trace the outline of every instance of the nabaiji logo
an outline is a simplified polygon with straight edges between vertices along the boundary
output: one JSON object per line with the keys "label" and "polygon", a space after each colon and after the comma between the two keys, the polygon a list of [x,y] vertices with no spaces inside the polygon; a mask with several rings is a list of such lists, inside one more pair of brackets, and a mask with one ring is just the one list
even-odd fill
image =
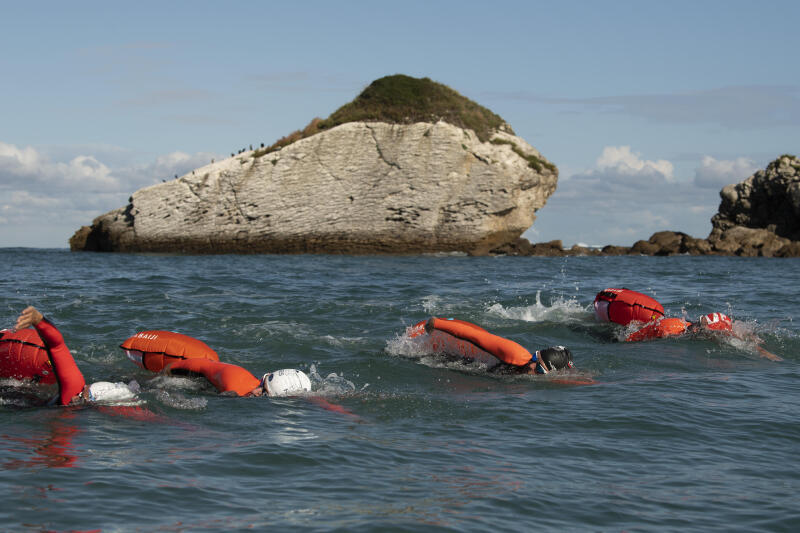
{"label": "nabaiji logo", "polygon": [[158,335],[156,334],[141,332],[134,336],[140,338],[151,340],[153,340],[158,339]]}

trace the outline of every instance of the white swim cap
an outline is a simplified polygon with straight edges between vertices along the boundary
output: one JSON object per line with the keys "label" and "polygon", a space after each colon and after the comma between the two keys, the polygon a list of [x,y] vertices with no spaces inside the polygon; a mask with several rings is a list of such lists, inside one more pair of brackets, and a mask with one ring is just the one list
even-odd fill
{"label": "white swim cap", "polygon": [[307,375],[301,371],[294,369],[282,369],[277,371],[265,374],[262,378],[262,384],[270,397],[276,397],[294,395],[303,392],[307,392],[311,391],[311,382]]}
{"label": "white swim cap", "polygon": [[114,383],[108,382],[97,382],[90,385],[88,392],[89,400],[95,402],[117,402],[128,401],[136,398],[135,392],[125,383],[118,382]]}

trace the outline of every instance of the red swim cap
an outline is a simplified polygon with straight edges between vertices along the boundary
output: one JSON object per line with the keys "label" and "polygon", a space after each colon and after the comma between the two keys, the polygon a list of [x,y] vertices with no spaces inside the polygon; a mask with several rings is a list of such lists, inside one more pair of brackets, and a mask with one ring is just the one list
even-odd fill
{"label": "red swim cap", "polygon": [[701,326],[710,330],[721,331],[732,331],[732,321],[730,317],[722,313],[710,313],[701,317],[699,321]]}

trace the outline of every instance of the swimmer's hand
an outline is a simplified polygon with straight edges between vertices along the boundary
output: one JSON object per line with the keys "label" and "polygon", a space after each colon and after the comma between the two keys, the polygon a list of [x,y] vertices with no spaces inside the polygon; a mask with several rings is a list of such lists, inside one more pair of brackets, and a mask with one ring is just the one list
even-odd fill
{"label": "swimmer's hand", "polygon": [[760,356],[769,359],[773,361],[781,361],[784,360],[780,357],[772,353],[757,345],[756,344],[756,349]]}
{"label": "swimmer's hand", "polygon": [[34,306],[26,307],[19,316],[15,325],[14,330],[17,331],[37,325],[43,320],[43,316]]}
{"label": "swimmer's hand", "polygon": [[537,367],[541,367],[544,374],[548,373],[547,369],[542,365],[536,359],[532,359],[531,361],[524,365],[519,367],[519,372],[525,374],[536,375],[541,373],[537,371]]}

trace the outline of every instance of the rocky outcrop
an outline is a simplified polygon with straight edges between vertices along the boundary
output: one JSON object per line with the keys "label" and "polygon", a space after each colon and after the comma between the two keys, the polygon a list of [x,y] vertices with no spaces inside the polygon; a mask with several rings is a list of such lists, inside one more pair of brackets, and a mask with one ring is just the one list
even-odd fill
{"label": "rocky outcrop", "polygon": [[708,239],[709,244],[714,252],[724,255],[734,255],[752,257],[756,256],[773,257],[784,257],[791,256],[794,242],[778,236],[773,232],[767,229],[758,229],[741,226],[734,226],[723,231],[714,229]]}
{"label": "rocky outcrop", "polygon": [[669,256],[678,255],[730,255],[750,257],[760,256],[767,257],[800,257],[800,241],[791,241],[777,236],[768,230],[747,228],[737,226],[727,231],[717,240],[695,238],[681,232],[665,231],[657,232],[647,240],[639,240],[630,247],[609,245],[599,249],[575,245],[567,250],[563,248],[560,240],[532,244],[527,239],[521,238],[491,250],[492,255],[538,256],[555,257],[563,256],[634,255]]}
{"label": "rocky outcrop", "polygon": [[721,234],[736,226],[758,229],[766,229],[777,236],[793,241],[800,241],[800,161],[795,156],[785,155],[772,162],[763,170],[758,171],[740,183],[724,187],[720,193],[722,200],[718,212],[712,219],[713,230]]}
{"label": "rocky outcrop", "polygon": [[711,219],[713,228],[707,239],[698,239],[681,232],[663,231],[653,234],[650,239],[637,241],[631,247],[607,246],[600,250],[574,246],[568,250],[564,250],[560,241],[532,244],[523,238],[492,250],[494,254],[555,256],[574,255],[654,255],[659,256],[687,254],[692,255],[722,255],[776,257],[800,257],[800,161],[795,156],[783,155],[739,184],[726,186],[719,192],[722,199],[718,213]]}
{"label": "rocky outcrop", "polygon": [[518,238],[534,221],[536,211],[542,207],[557,185],[557,169],[523,139],[499,130],[483,143],[474,132],[440,121],[435,123],[393,124],[378,122],[349,122],[295,142],[270,153],[249,151],[198,169],[174,180],[142,189],[132,194],[128,205],[97,217],[91,226],[79,229],[70,241],[71,250],[189,253],[412,253],[462,251],[478,255]]}
{"label": "rocky outcrop", "polygon": [[763,170],[758,171],[740,183],[726,186],[720,193],[722,199],[718,213],[711,219],[713,228],[708,238],[713,250],[719,253],[747,256],[797,256],[800,238],[800,161],[795,156],[785,155],[773,161]]}
{"label": "rocky outcrop", "polygon": [[654,233],[647,241],[641,240],[636,242],[630,249],[630,253],[634,254],[651,255],[676,255],[681,254],[698,255],[709,254],[712,248],[706,239],[698,239],[681,232],[665,231]]}

